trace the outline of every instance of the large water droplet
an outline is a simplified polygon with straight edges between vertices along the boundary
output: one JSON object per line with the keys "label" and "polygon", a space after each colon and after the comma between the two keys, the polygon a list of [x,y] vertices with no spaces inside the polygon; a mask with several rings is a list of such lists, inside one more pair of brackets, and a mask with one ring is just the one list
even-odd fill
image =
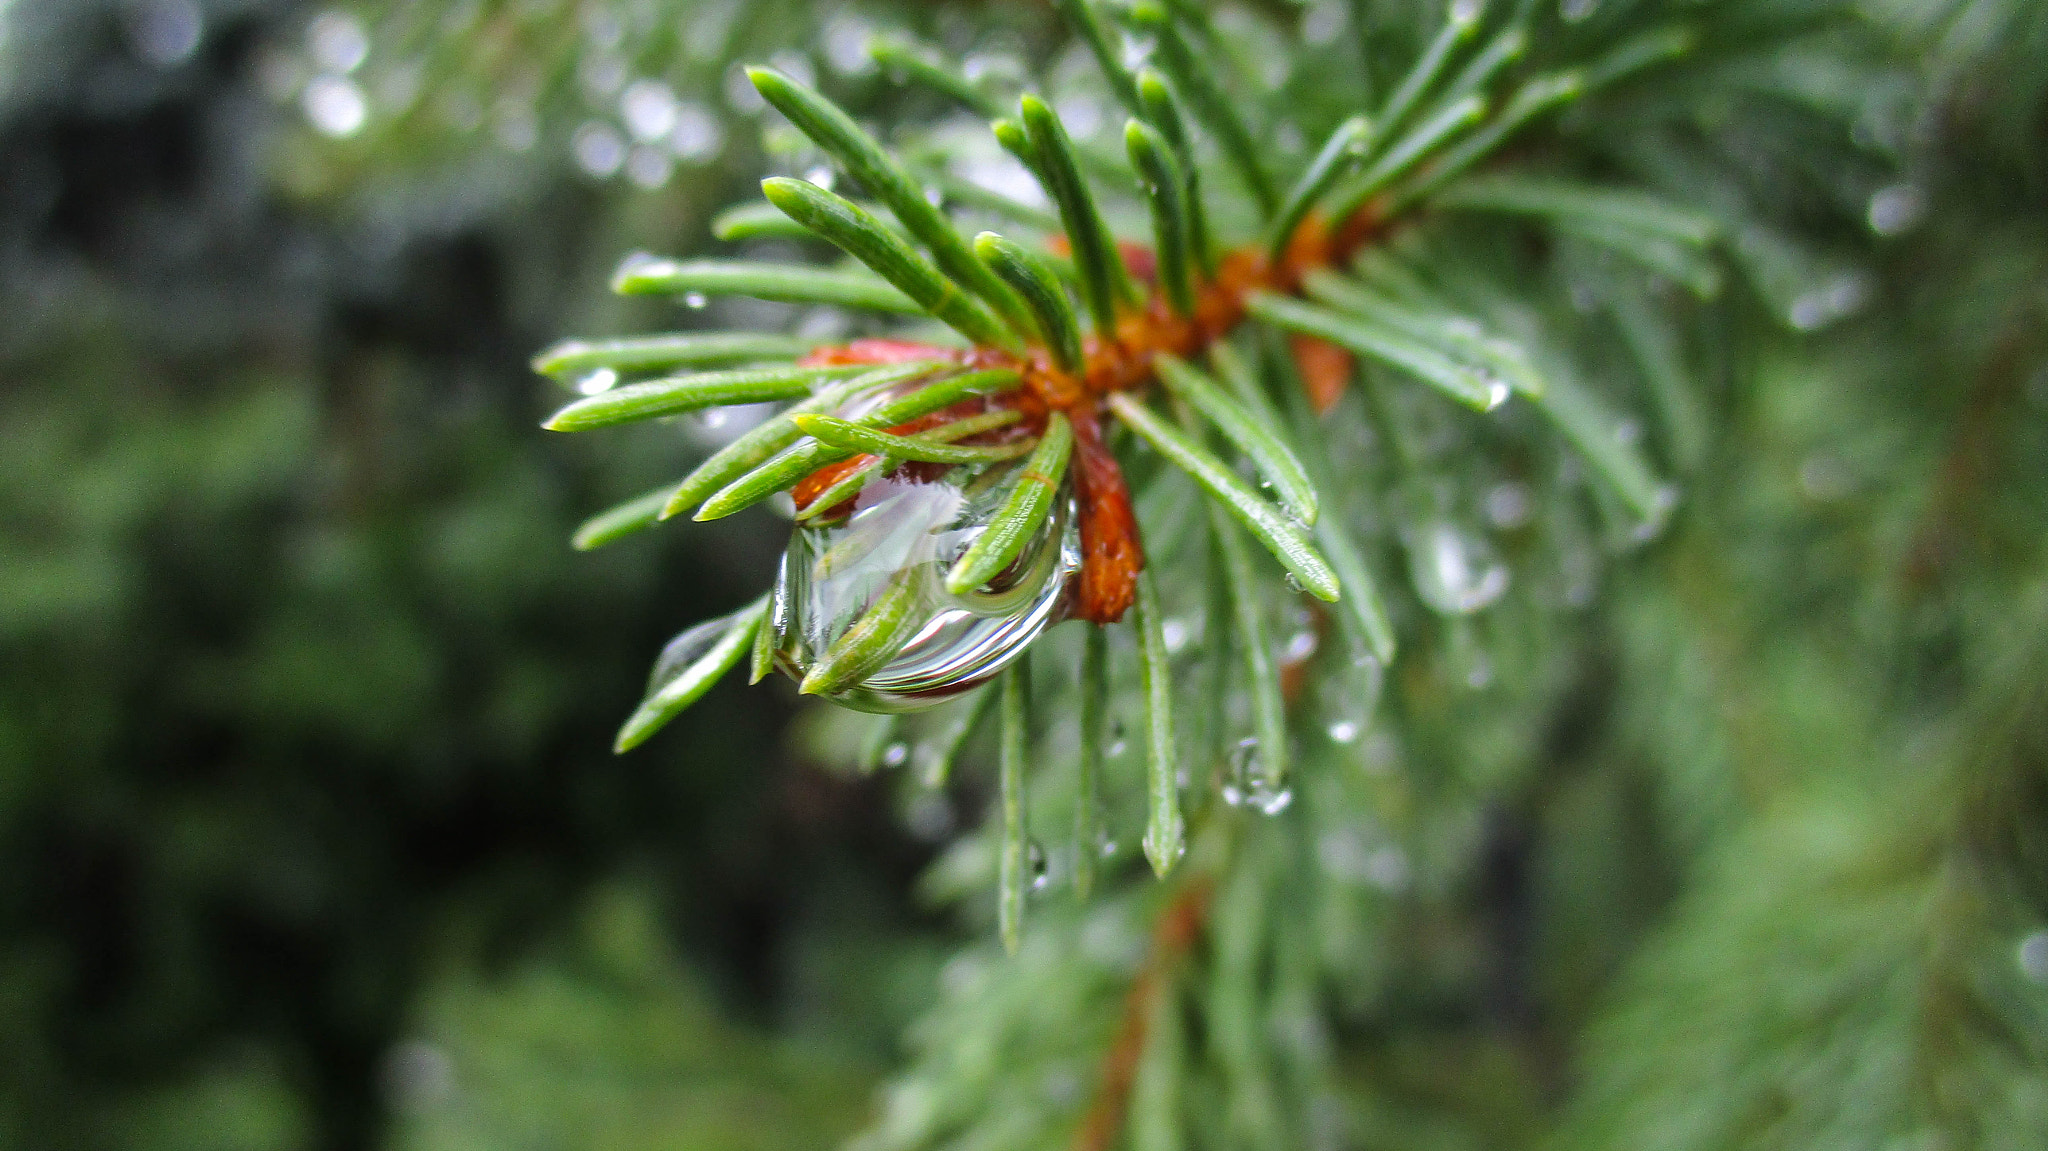
{"label": "large water droplet", "polygon": [[1053,515],[1004,572],[982,588],[960,596],[945,590],[945,574],[998,512],[1021,461],[954,468],[933,481],[900,474],[871,481],[855,498],[852,514],[832,524],[797,527],[785,556],[775,591],[777,665],[799,681],[878,601],[891,592],[910,595],[912,617],[896,634],[907,637],[875,672],[827,698],[862,711],[900,712],[924,709],[987,681],[1008,666],[1046,627],[1064,618],[1066,585],[1080,563],[1078,539],[1066,498],[1057,499]]}
{"label": "large water droplet", "polygon": [[1412,582],[1419,596],[1432,608],[1447,615],[1463,615],[1478,611],[1497,601],[1509,586],[1509,571],[1489,540],[1446,519],[1432,519],[1408,534],[1407,545]]}

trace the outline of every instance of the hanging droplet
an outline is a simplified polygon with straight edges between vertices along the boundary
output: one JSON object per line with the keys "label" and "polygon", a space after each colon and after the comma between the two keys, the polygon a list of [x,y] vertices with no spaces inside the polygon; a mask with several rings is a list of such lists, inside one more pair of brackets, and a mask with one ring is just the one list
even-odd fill
{"label": "hanging droplet", "polygon": [[1027,842],[1026,853],[1026,871],[1030,890],[1037,891],[1045,889],[1051,882],[1051,872],[1048,854],[1036,840]]}
{"label": "hanging droplet", "polygon": [[1412,582],[1419,596],[1434,610],[1447,615],[1467,615],[1491,605],[1507,591],[1510,573],[1489,540],[1446,519],[1436,517],[1408,534],[1407,545]]}
{"label": "hanging droplet", "polygon": [[587,396],[594,396],[609,390],[619,382],[619,374],[615,369],[603,366],[579,378],[575,386],[578,393]]}
{"label": "hanging droplet", "polygon": [[1123,722],[1120,718],[1112,718],[1110,728],[1110,738],[1105,750],[1105,755],[1109,757],[1115,757],[1123,755],[1128,747],[1125,728]]}
{"label": "hanging droplet", "polygon": [[1324,730],[1331,742],[1349,747],[1357,746],[1370,726],[1382,690],[1384,675],[1381,663],[1360,645],[1344,666],[1331,668],[1317,680],[1317,703]]}
{"label": "hanging droplet", "polygon": [[1056,499],[1053,514],[1012,564],[987,585],[959,596],[945,590],[945,575],[999,511],[1022,460],[954,467],[935,479],[919,479],[913,468],[872,481],[854,497],[852,513],[834,522],[795,529],[775,590],[776,664],[799,681],[872,609],[905,613],[883,640],[897,647],[856,683],[825,695],[842,705],[873,712],[903,712],[928,708],[991,679],[1011,663],[1046,627],[1064,618],[1067,585],[1080,563],[1078,535],[1066,496]]}
{"label": "hanging droplet", "polygon": [[1234,807],[1243,806],[1266,815],[1277,815],[1292,802],[1292,790],[1272,782],[1256,738],[1246,738],[1234,745],[1227,756],[1225,778],[1219,793],[1224,802]]}
{"label": "hanging droplet", "polygon": [[1291,634],[1283,646],[1280,657],[1281,663],[1288,665],[1300,664],[1314,655],[1319,644],[1318,636],[1312,629],[1304,628]]}

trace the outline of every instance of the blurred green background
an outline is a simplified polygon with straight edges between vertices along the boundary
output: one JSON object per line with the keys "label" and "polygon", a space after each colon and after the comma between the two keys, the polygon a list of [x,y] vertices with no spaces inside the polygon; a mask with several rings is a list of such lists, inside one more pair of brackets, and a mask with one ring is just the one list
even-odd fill
{"label": "blurred green background", "polygon": [[[789,688],[722,687],[641,753],[615,759],[609,741],[666,636],[757,595],[785,529],[749,515],[647,535],[583,556],[565,542],[581,518],[672,474],[680,426],[602,437],[547,437],[536,422],[561,399],[526,363],[556,337],[673,325],[673,307],[609,298],[602,284],[622,251],[702,249],[711,212],[746,195],[764,163],[756,102],[731,65],[756,58],[921,115],[919,95],[877,94],[859,53],[870,22],[912,27],[949,46],[1031,51],[1050,42],[1040,3],[837,4],[824,0],[0,0],[0,1147],[71,1150],[830,1147],[861,1126],[966,928],[915,897],[915,878],[972,811],[944,803],[904,820],[899,795],[807,752]],[[1408,1101],[1392,1146],[1462,1111],[1467,1134],[1428,1146],[1527,1145],[1535,1113],[1618,1143],[1689,1115],[1694,1081],[1783,1049],[1776,1074],[1825,1078],[1850,1105],[1811,1119],[1759,1073],[1758,1109],[1856,1133],[1855,1070],[1882,1064],[1964,1115],[2003,1116],[1982,1146],[2048,1145],[2043,1036],[1984,1024],[1957,986],[1990,987],[2021,1018],[2048,1019],[2041,724],[2048,715],[2048,596],[2040,581],[2047,450],[2048,23],[2019,2],[1869,4],[1959,95],[1928,119],[1942,136],[1886,149],[1915,159],[1877,233],[1910,232],[1857,279],[1875,317],[1820,345],[1754,324],[1727,340],[1733,426],[1675,537],[1615,592],[1567,698],[1524,701],[1526,726],[1551,728],[1521,783],[1484,794],[1443,853],[1479,858],[1477,928],[1420,943],[1514,965],[1501,1002],[1420,1005],[1353,1070]],[[1538,1057],[1583,1044],[1586,1091],[1556,1107],[1557,1071],[1499,1054],[1528,1029]],[[729,326],[782,325],[773,308],[716,312]],[[1672,1146],[1748,1146],[1736,1135],[1672,1137]]]}
{"label": "blurred green background", "polygon": [[[553,397],[525,366],[532,352],[569,331],[633,324],[609,313],[602,280],[621,250],[702,243],[706,211],[735,197],[760,162],[753,131],[728,131],[723,61],[811,42],[816,21],[772,5],[396,4],[345,9],[258,0],[20,0],[0,4],[0,719],[0,1145],[34,1148],[796,1147],[826,1145],[853,1129],[938,959],[936,931],[904,894],[931,847],[898,829],[874,788],[810,769],[777,740],[792,694],[727,687],[646,754],[614,759],[609,740],[665,636],[752,596],[781,543],[779,527],[750,517],[577,556],[566,540],[589,510],[641,485],[671,446],[656,439],[572,443],[536,428]],[[676,55],[674,89],[625,54],[655,19],[696,46]],[[640,118],[672,121],[625,169],[623,96],[639,81]]]}

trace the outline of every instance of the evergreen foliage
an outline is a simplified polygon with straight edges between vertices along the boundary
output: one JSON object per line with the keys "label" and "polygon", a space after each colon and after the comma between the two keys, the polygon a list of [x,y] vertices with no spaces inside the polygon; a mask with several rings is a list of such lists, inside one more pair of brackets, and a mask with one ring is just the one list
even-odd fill
{"label": "evergreen foliage", "polygon": [[[2033,1148],[2048,1138],[2048,555],[2048,12],[2026,0],[1295,0],[811,5],[790,0],[366,0],[312,13],[245,0],[0,4],[0,297],[6,300],[0,652],[0,1147],[817,1146],[858,1127],[854,1148]],[[773,549],[906,475],[979,474],[988,530],[934,577],[977,596],[1102,491],[1102,445],[1129,482],[1146,563],[1109,626],[1072,621],[1039,634],[991,682],[929,712],[871,717],[813,702],[772,755],[758,751],[795,692],[854,693],[922,618],[904,584],[801,664],[780,647]],[[1089,413],[1048,389],[1134,329],[1153,343]],[[1185,344],[1161,335],[1228,295],[1245,313]],[[624,730],[634,662],[683,621]],[[876,336],[896,363],[798,362]],[[1311,240],[1351,218],[1359,244],[1326,260]],[[1259,260],[1295,271],[1239,292]]]}
{"label": "evergreen foliage", "polygon": [[[1961,506],[2040,451],[2039,421],[1994,419],[2003,450],[1927,434],[1926,404],[1969,427],[1987,419],[1970,371],[2038,372],[2039,237],[1991,254],[1943,234],[1945,210],[2013,212],[1977,201],[1950,117],[2041,123],[2039,79],[1994,97],[1952,69],[1963,58],[2037,71],[2041,19],[2021,8],[1807,3],[1354,5],[1349,36],[1328,35],[1334,12],[1071,1],[1060,8],[1079,44],[1010,103],[898,38],[875,55],[991,125],[1055,210],[1072,302],[1044,270],[1046,220],[914,175],[904,156],[959,174],[982,160],[955,120],[892,119],[882,142],[812,89],[771,70],[751,73],[763,96],[902,227],[801,181],[770,179],[769,200],[980,349],[962,361],[1023,374],[991,403],[1051,413],[1040,455],[1099,399],[1134,493],[1146,556],[1132,619],[1100,639],[1057,628],[1001,676],[996,807],[934,866],[927,893],[997,921],[1004,951],[962,955],[863,1148],[1493,1144],[1551,1136],[1559,1146],[2021,1146],[2044,1132],[2038,894],[2024,888],[2039,765],[2027,736],[2041,686],[2034,540],[2012,539],[2013,581],[1945,605]],[[803,680],[829,695],[880,669],[917,627],[910,591],[883,595]],[[981,701],[876,726],[910,760],[953,756]],[[1030,470],[982,538],[1017,539],[1043,521],[1031,478],[1059,483],[1063,460]],[[1929,281],[1907,269],[1950,259],[1998,263],[2021,290],[1991,319],[1978,266]],[[748,487],[749,503],[835,457],[799,438]],[[1869,484],[1872,523],[1831,526],[1825,509]],[[946,583],[957,594],[1002,570],[975,547]],[[914,333],[944,365],[948,339],[849,316],[853,333]],[[862,362],[858,341],[799,362]],[[1135,838],[1164,884],[1130,873]],[[1138,735],[1101,747],[1102,716]],[[802,602],[776,594],[778,638]],[[1288,574],[1249,563],[1247,535]],[[1794,576],[1802,552],[1841,559]],[[1940,27],[1950,56],[1920,47]]]}

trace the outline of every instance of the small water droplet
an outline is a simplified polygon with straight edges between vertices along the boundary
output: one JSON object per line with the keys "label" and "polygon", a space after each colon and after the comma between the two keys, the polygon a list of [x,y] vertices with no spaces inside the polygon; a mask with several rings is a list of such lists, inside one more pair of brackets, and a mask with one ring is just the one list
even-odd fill
{"label": "small water droplet", "polygon": [[575,385],[577,393],[587,396],[597,395],[609,390],[619,382],[619,376],[616,370],[607,367],[597,369],[580,378]]}
{"label": "small water droplet", "polygon": [[1631,542],[1644,543],[1657,537],[1669,523],[1680,497],[1678,488],[1672,484],[1663,484],[1654,493],[1651,513],[1630,531]]}
{"label": "small water droplet", "polygon": [[1288,638],[1282,650],[1282,663],[1297,664],[1305,661],[1314,655],[1319,645],[1319,638],[1313,630],[1303,629],[1292,633]]}
{"label": "small water droplet", "polygon": [[1431,607],[1444,615],[1468,615],[1491,605],[1507,591],[1510,573],[1488,539],[1444,519],[1437,519],[1408,534],[1407,542],[1412,582],[1419,596]]}
{"label": "small water droplet", "polygon": [[1372,851],[1365,861],[1365,878],[1372,884],[1389,893],[1399,893],[1409,885],[1412,870],[1408,855],[1398,846],[1389,844]]}
{"label": "small water droplet", "polygon": [[1180,618],[1170,618],[1163,621],[1161,627],[1162,638],[1166,649],[1169,654],[1177,653],[1185,647],[1190,637],[1191,629],[1187,621]]}
{"label": "small water droplet", "polygon": [[809,169],[804,173],[803,180],[827,191],[832,190],[836,180],[836,174],[834,170],[820,164]]}
{"label": "small water droplet", "polygon": [[1050,883],[1050,868],[1048,855],[1040,844],[1034,840],[1027,843],[1026,850],[1026,867],[1029,888],[1034,891],[1044,890]]}
{"label": "small water droplet", "polygon": [[1530,519],[1534,509],[1533,495],[1526,484],[1510,481],[1494,485],[1485,496],[1484,509],[1488,519],[1499,530],[1513,530],[1525,525]]}
{"label": "small water droplet", "polygon": [[1290,789],[1280,786],[1270,779],[1256,738],[1245,738],[1230,749],[1226,759],[1226,773],[1219,792],[1223,801],[1233,807],[1242,806],[1266,815],[1276,815],[1290,805],[1293,797]]}
{"label": "small water droplet", "polygon": [[1511,388],[1507,381],[1496,377],[1485,377],[1484,382],[1486,390],[1485,406],[1484,410],[1491,411],[1504,404],[1511,394]]}
{"label": "small water droplet", "polygon": [[1902,183],[1881,188],[1870,197],[1867,210],[1867,220],[1872,231],[1881,236],[1899,235],[1911,229],[1922,217],[1925,211],[1925,195],[1918,186]]}
{"label": "small water droplet", "polygon": [[2048,930],[2036,930],[2023,938],[2017,948],[2017,963],[2023,975],[2035,983],[2048,984]]}
{"label": "small water droplet", "polygon": [[908,759],[910,751],[909,746],[899,741],[891,744],[885,749],[881,758],[881,762],[884,767],[893,768],[902,766]]}
{"label": "small water droplet", "polygon": [[1340,744],[1351,744],[1357,740],[1361,732],[1359,724],[1351,719],[1340,719],[1331,722],[1326,729],[1330,740]]}
{"label": "small water droplet", "polygon": [[1096,849],[1100,857],[1106,859],[1113,857],[1121,850],[1117,840],[1106,831],[1098,831],[1097,836]]}
{"label": "small water droplet", "polygon": [[695,311],[705,308],[709,302],[707,296],[703,292],[691,291],[686,293],[683,298],[684,306]]}
{"label": "small water droplet", "polygon": [[1105,751],[1106,757],[1115,757],[1123,755],[1128,747],[1125,725],[1121,718],[1112,717],[1109,729],[1109,741]]}

